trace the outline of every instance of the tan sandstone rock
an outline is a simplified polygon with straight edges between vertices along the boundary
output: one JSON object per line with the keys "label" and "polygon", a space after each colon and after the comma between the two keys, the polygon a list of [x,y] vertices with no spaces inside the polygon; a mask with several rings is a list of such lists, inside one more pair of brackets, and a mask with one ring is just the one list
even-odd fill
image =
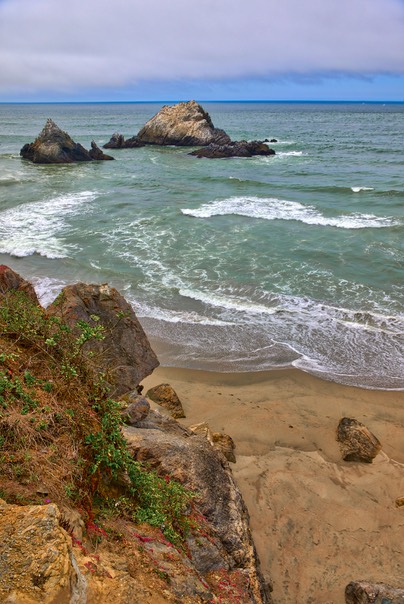
{"label": "tan sandstone rock", "polygon": [[377,438],[362,423],[355,419],[345,417],[340,420],[337,431],[337,439],[339,442],[344,461],[356,461],[360,462],[371,463],[374,458],[381,450],[381,444]]}
{"label": "tan sandstone rock", "polygon": [[209,145],[211,143],[223,144],[230,143],[230,137],[222,130],[215,128],[209,115],[199,104],[192,100],[192,101],[180,103],[172,106],[164,106],[155,116],[151,118],[139,132],[136,138],[146,144],[187,146]]}
{"label": "tan sandstone rock", "polygon": [[148,390],[146,396],[159,405],[169,410],[173,418],[177,419],[186,417],[180,400],[174,389],[168,384],[160,384]]}
{"label": "tan sandstone rock", "polygon": [[14,604],[52,604],[56,603],[61,604],[85,604],[86,582],[79,570],[72,552],[71,540],[67,533],[59,526],[60,513],[56,505],[52,504],[40,506],[25,506],[9,505],[0,499],[0,602]]}

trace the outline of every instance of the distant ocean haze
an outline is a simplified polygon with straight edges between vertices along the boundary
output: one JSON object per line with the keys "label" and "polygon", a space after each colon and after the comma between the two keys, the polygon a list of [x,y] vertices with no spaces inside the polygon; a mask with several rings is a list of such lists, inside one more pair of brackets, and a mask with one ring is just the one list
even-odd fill
{"label": "distant ocean haze", "polygon": [[157,147],[109,151],[117,161],[57,166],[34,165],[19,158],[19,149],[37,136],[49,116],[87,149],[92,139],[101,147],[115,131],[132,137],[162,104],[76,104],[0,105],[0,260],[33,281],[45,305],[67,284],[78,281],[108,283],[118,288],[133,305],[163,365],[227,371],[259,371],[291,365],[324,378],[369,388],[404,389],[404,182],[402,174],[402,134],[404,130],[404,104],[256,103],[205,103],[216,127],[225,129],[232,139],[277,139],[275,156],[209,161],[189,156],[187,148]]}

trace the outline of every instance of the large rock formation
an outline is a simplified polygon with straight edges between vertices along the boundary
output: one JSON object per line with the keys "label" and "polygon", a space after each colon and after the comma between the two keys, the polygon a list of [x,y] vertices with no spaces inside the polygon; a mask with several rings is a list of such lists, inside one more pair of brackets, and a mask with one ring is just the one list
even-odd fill
{"label": "large rock formation", "polygon": [[235,141],[224,144],[220,144],[212,143],[207,146],[192,152],[189,154],[201,158],[218,158],[241,157],[250,157],[258,155],[268,156],[271,155],[275,155],[275,151],[267,146],[268,145],[260,141],[246,141]]}
{"label": "large rock formation", "polygon": [[132,308],[115,288],[105,285],[94,285],[78,283],[64,288],[59,296],[48,308],[48,313],[60,317],[75,330],[80,334],[80,329],[77,325],[77,321],[81,320],[92,326],[101,325],[104,329],[104,340],[98,340],[92,339],[84,345],[84,351],[93,353],[91,362],[96,369],[105,375],[107,381],[111,388],[111,396],[117,396],[135,389],[144,378],[150,374],[159,363],[139,322]]}
{"label": "large rock formation", "polygon": [[223,455],[214,449],[205,437],[196,435],[173,420],[152,410],[145,420],[138,422],[135,427],[124,427],[124,434],[130,449],[137,460],[146,462],[163,474],[171,476],[196,494],[195,505],[198,511],[206,521],[210,535],[200,543],[192,537],[188,540],[188,546],[192,560],[198,572],[204,577],[221,568],[223,572],[241,572],[245,579],[245,595],[241,602],[261,603],[270,602],[269,591],[262,577],[249,526],[249,516],[241,495],[234,481],[228,464]]}
{"label": "large rock formation", "polygon": [[211,143],[222,144],[230,143],[230,138],[223,130],[215,128],[209,115],[199,104],[194,101],[190,101],[171,106],[164,106],[155,116],[151,118],[139,132],[137,138],[145,144],[189,146],[208,145]]}
{"label": "large rock formation", "polygon": [[58,127],[52,119],[48,119],[43,129],[36,139],[33,143],[25,144],[19,153],[24,159],[28,159],[35,163],[46,164],[54,164],[93,161],[96,160],[114,159],[115,158],[103,154],[94,143],[91,151],[87,151],[81,144],[74,142],[72,138]]}
{"label": "large rock formation", "polygon": [[395,588],[389,585],[382,583],[372,583],[365,581],[353,581],[346,586],[345,593],[345,600],[346,604],[404,604],[404,588]]}
{"label": "large rock formation", "polygon": [[32,285],[22,277],[10,268],[4,265],[0,265],[0,296],[5,295],[9,292],[18,291],[23,291],[34,304],[39,304],[39,302],[35,291]]}

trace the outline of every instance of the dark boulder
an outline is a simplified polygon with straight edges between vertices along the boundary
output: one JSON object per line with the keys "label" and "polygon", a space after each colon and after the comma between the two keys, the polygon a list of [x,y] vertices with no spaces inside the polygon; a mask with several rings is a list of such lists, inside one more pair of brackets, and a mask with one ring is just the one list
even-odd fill
{"label": "dark boulder", "polygon": [[145,144],[188,146],[207,145],[211,143],[222,144],[230,143],[230,138],[223,130],[215,128],[209,115],[199,104],[194,101],[190,101],[177,104],[173,106],[164,106],[155,116],[151,118],[139,132],[137,136]]}
{"label": "dark boulder", "polygon": [[61,317],[63,321],[72,327],[74,332],[80,335],[81,331],[77,321],[83,321],[93,327],[100,325],[104,328],[102,340],[92,339],[85,343],[83,349],[86,353],[91,352],[91,365],[93,369],[105,375],[105,379],[110,386],[110,396],[118,396],[136,389],[139,383],[157,367],[159,363],[141,326],[131,306],[116,289],[105,284],[98,285],[78,283],[64,288],[59,296],[47,309],[49,314]]}
{"label": "dark boulder", "polygon": [[201,158],[219,158],[242,157],[250,157],[258,155],[268,156],[275,155],[275,151],[268,147],[264,142],[258,141],[235,141],[222,145],[213,143],[201,149],[195,150],[189,154]]}
{"label": "dark boulder", "polygon": [[139,140],[137,136],[134,136],[130,138],[125,140],[124,136],[118,133],[114,133],[111,138],[102,148],[111,149],[136,148],[145,146],[145,143]]}
{"label": "dark boulder", "polygon": [[365,581],[353,581],[348,584],[345,590],[345,600],[346,604],[404,604],[404,589],[400,588],[395,588],[389,585],[382,583],[373,583]]}
{"label": "dark boulder", "polygon": [[24,158],[38,164],[55,164],[93,161],[96,159],[114,159],[108,156],[94,158],[81,144],[74,142],[72,138],[55,124],[52,119],[48,119],[43,129],[34,142],[24,145],[19,154]]}
{"label": "dark boulder", "polygon": [[103,153],[101,149],[99,148],[95,142],[96,141],[92,141],[91,144],[91,149],[89,152],[90,157],[94,160],[111,160],[115,159],[113,157]]}
{"label": "dark boulder", "polygon": [[367,427],[357,420],[353,418],[344,417],[340,420],[337,431],[337,439],[340,444],[341,453],[345,461],[353,461],[371,463],[374,458],[381,449],[381,444],[377,438],[369,431]]}

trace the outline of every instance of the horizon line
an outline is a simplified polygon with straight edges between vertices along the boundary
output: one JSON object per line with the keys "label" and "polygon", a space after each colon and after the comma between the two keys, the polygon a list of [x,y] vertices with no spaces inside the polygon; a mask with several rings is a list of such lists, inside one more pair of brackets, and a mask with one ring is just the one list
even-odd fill
{"label": "horizon line", "polygon": [[[400,100],[368,100],[364,99],[360,100],[340,100],[335,99],[331,100],[308,99],[284,99],[280,100],[268,99],[238,99],[240,100],[228,99],[200,100],[194,99],[201,103],[269,103],[273,104],[278,103],[298,103],[339,104],[404,104],[404,99]],[[0,105],[7,104],[145,104],[168,103],[175,103],[186,102],[192,99],[179,99],[175,100],[161,99],[153,100],[89,100],[39,101],[0,101]]]}

